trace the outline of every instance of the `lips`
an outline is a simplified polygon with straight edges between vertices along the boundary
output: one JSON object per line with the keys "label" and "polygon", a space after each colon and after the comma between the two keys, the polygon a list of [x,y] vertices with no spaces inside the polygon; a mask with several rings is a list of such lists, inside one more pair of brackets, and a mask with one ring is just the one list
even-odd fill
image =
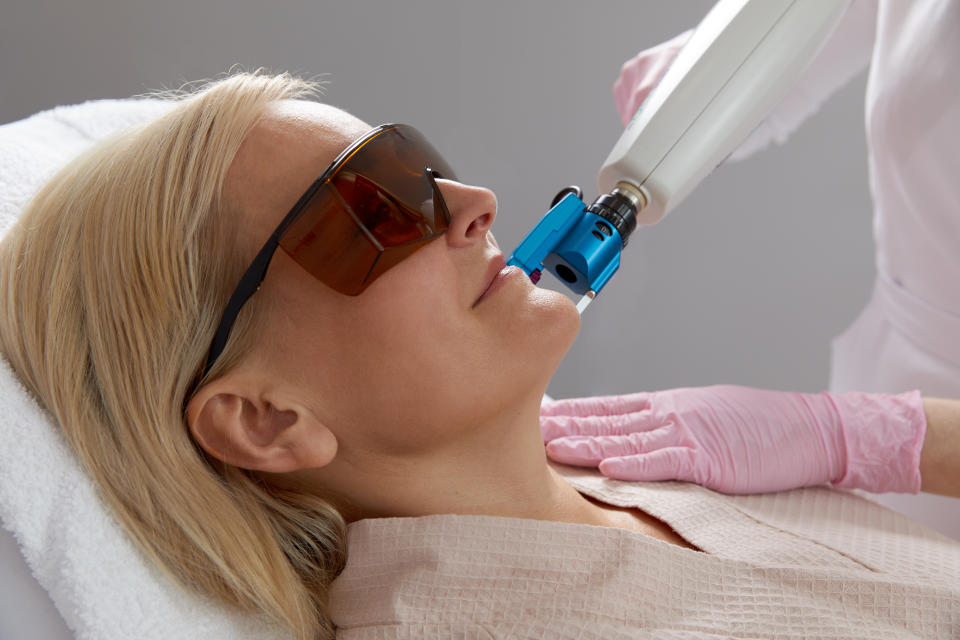
{"label": "lips", "polygon": [[472,306],[474,307],[482,300],[501,271],[506,267],[506,263],[502,253],[497,253],[490,262],[485,272],[482,291],[475,301]]}

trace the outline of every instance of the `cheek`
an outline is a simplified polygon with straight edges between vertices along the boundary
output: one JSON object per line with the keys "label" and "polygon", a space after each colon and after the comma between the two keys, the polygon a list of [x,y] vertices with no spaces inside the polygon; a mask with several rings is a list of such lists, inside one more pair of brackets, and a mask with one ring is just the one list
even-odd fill
{"label": "cheek", "polygon": [[477,369],[476,352],[485,352],[464,310],[458,308],[456,282],[441,269],[403,269],[403,263],[377,280],[360,296],[350,297],[332,293],[312,279],[295,283],[297,272],[285,274],[290,295],[269,305],[277,317],[271,325],[280,343],[267,354],[285,372],[283,376],[303,389],[306,399],[339,436],[367,444],[398,439],[411,447],[421,434],[426,437],[436,424],[448,423],[454,418],[462,388],[470,383],[470,374]]}
{"label": "cheek", "polygon": [[[506,290],[500,300],[481,311],[461,308],[452,286],[439,281],[417,288],[392,290],[399,295],[388,299],[372,298],[351,324],[362,337],[356,340],[364,349],[357,357],[367,365],[366,379],[381,388],[393,407],[425,410],[424,401],[430,401],[435,411],[441,414],[448,403],[473,407],[475,412],[500,404],[502,399],[535,386],[546,385],[576,336],[580,319],[572,302],[562,294],[534,287]],[[428,283],[425,275],[404,282]],[[362,365],[355,375],[364,375]]]}
{"label": "cheek", "polygon": [[415,418],[423,429],[432,420],[430,416],[448,412],[444,403],[451,405],[467,380],[471,369],[472,330],[441,290],[426,288],[417,294],[359,297],[342,312],[340,325],[327,349],[331,366],[324,366],[321,375],[333,401],[338,419],[345,419],[364,432],[390,426],[393,433],[404,430],[397,423]]}
{"label": "cheek", "polygon": [[396,387],[405,389],[406,397],[413,401],[419,396],[445,393],[456,384],[462,382],[462,369],[466,369],[475,345],[475,329],[468,316],[437,290],[425,291],[403,298],[398,298],[386,305],[376,307],[363,315],[362,323],[357,327],[366,345],[365,358],[378,377],[382,375],[399,382]]}

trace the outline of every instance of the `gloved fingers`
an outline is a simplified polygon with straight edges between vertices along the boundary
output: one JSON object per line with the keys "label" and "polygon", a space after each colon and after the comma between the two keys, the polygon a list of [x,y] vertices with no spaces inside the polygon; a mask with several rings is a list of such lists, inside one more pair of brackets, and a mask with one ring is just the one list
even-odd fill
{"label": "gloved fingers", "polygon": [[643,410],[636,412],[599,416],[541,416],[540,421],[541,432],[545,443],[558,438],[572,436],[604,436],[623,435],[635,432],[647,431],[665,426],[658,415],[649,410]]}
{"label": "gloved fingers", "polygon": [[624,126],[627,126],[649,93],[655,88],[694,31],[691,29],[667,41],[642,52],[622,65],[621,72],[615,83],[613,91],[615,102]]}
{"label": "gloved fingers", "polygon": [[546,447],[548,457],[558,462],[583,466],[597,466],[603,459],[633,455],[651,451],[660,448],[678,445],[680,438],[679,434],[670,425],[650,432],[636,432],[623,435],[597,436],[590,437],[578,436],[563,437],[550,441]]}
{"label": "gloved fingers", "polygon": [[597,441],[597,437],[569,436],[556,439],[546,443],[546,451],[548,458],[559,463],[578,466],[596,467],[603,458],[601,445]]}
{"label": "gloved fingers", "polygon": [[674,479],[689,481],[693,480],[692,473],[694,466],[694,451],[686,447],[668,447],[648,453],[608,458],[599,463],[599,469],[605,476],[615,479],[629,481],[657,481]]}
{"label": "gloved fingers", "polygon": [[623,64],[619,77],[615,82],[613,89],[615,104],[624,127],[628,125],[648,93],[655,85],[655,81],[649,78],[649,67],[652,66],[652,62],[645,52]]}
{"label": "gloved fingers", "polygon": [[540,421],[541,432],[544,442],[549,442],[559,438],[563,438],[571,436],[597,436],[620,435],[619,425],[609,417],[541,416]]}
{"label": "gloved fingers", "polygon": [[651,421],[646,430],[637,429],[626,436],[639,451],[648,453],[655,450],[684,444],[685,437],[672,421],[668,421],[661,424],[655,424]]}
{"label": "gloved fingers", "polygon": [[599,396],[556,400],[542,403],[540,416],[600,416],[615,415],[640,411],[650,407],[650,393],[641,392],[632,394],[609,396]]}

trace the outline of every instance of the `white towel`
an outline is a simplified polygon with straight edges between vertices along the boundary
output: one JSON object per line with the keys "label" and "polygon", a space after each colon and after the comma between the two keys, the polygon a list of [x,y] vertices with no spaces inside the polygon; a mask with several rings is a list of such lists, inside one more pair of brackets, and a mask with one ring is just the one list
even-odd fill
{"label": "white towel", "polygon": [[[68,626],[80,640],[206,638],[229,640],[287,638],[284,632],[256,617],[232,613],[216,603],[181,590],[140,555],[106,507],[79,466],[54,423],[27,394],[5,361],[0,363],[0,522],[13,534],[36,580],[47,591]],[[33,193],[62,165],[96,140],[120,128],[148,120],[169,109],[169,103],[156,100],[103,100],[49,110],[0,127],[0,234],[5,233]]]}

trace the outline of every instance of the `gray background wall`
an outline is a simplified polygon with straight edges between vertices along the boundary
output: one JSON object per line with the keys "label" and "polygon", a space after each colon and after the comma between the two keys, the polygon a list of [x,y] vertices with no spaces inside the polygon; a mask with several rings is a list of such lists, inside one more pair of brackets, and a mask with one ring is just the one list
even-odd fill
{"label": "gray background wall", "polygon": [[[545,210],[555,191],[569,183],[580,183],[592,199],[595,173],[621,130],[610,91],[621,64],[635,53],[694,25],[712,3],[705,0],[600,0],[590,3],[563,0],[425,0],[327,3],[290,0],[6,0],[0,20],[0,123],[53,106],[97,98],[126,96],[220,74],[236,64],[328,76],[327,100],[371,122],[402,121],[417,125],[442,149],[466,181],[491,187],[500,197],[500,213],[494,229],[502,247],[509,252]],[[864,77],[841,91],[784,146],[718,170],[665,222],[634,234],[620,272],[584,316],[582,332],[549,389],[556,396],[617,392],[725,382],[810,391],[827,387],[829,340],[851,322],[868,297],[873,268],[862,112]]]}

